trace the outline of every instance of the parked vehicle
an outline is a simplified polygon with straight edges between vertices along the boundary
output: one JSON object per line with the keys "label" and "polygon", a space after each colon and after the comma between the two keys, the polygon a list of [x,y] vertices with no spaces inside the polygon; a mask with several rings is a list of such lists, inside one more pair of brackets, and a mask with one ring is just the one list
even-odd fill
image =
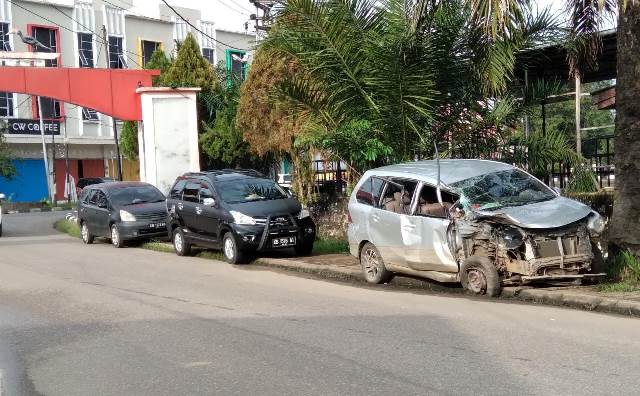
{"label": "parked vehicle", "polygon": [[5,198],[5,195],[1,193],[0,194],[0,238],[2,235],[2,202]]}
{"label": "parked vehicle", "polygon": [[136,182],[112,182],[86,186],[78,203],[78,222],[80,226],[82,238],[85,244],[92,244],[95,237],[108,237],[116,248],[122,248],[129,240],[146,240],[154,238],[165,238],[167,233],[167,218],[165,196],[156,188],[148,183]]}
{"label": "parked vehicle", "polygon": [[86,178],[81,178],[77,180],[76,186],[78,197],[80,196],[84,188],[90,185],[105,183],[114,182],[114,179],[109,177],[90,177]]}
{"label": "parked vehicle", "polygon": [[307,210],[303,208],[299,202],[281,188],[278,184],[255,171],[235,169],[188,173],[178,178],[170,191],[167,201],[167,210],[169,214],[169,231],[176,253],[181,256],[189,254],[192,245],[218,249],[222,249],[225,259],[230,263],[241,263],[246,261],[251,254],[268,250],[286,248],[294,248],[297,254],[306,255],[311,253],[316,233],[316,227]]}
{"label": "parked vehicle", "polygon": [[350,222],[348,233],[351,254],[359,258],[367,281],[371,283],[386,283],[397,273],[428,278],[443,282],[461,282],[464,288],[475,294],[499,295],[502,285],[521,284],[537,281],[564,281],[604,276],[601,257],[592,240],[604,230],[604,218],[584,204],[564,197],[524,171],[504,163],[481,160],[443,160],[417,162],[388,166],[367,171],[356,186],[348,204]]}

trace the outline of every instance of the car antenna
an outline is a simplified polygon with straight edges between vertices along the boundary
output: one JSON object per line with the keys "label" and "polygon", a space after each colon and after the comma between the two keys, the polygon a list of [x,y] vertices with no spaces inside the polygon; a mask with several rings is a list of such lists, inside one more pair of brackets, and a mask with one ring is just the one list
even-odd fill
{"label": "car antenna", "polygon": [[436,191],[438,200],[441,205],[442,205],[441,189],[440,184],[441,186],[441,173],[440,162],[439,153],[437,145],[437,144],[434,140],[435,156],[437,167],[437,180]]}

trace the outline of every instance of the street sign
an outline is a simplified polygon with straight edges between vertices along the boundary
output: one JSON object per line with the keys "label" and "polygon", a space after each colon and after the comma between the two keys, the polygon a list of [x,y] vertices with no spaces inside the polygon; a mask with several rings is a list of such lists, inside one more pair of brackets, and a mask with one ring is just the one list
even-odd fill
{"label": "street sign", "polygon": [[[7,119],[7,129],[6,134],[17,134],[40,135],[40,129],[39,120],[29,119]],[[43,123],[45,135],[60,135],[60,122],[55,120],[45,120]]]}

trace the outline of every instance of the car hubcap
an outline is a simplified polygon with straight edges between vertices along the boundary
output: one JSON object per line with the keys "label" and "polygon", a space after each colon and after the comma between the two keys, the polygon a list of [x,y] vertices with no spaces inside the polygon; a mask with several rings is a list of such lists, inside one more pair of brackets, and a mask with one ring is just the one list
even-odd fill
{"label": "car hubcap", "polygon": [[365,253],[365,257],[364,264],[365,275],[370,279],[374,279],[379,271],[379,260],[376,252],[372,249],[368,249]]}
{"label": "car hubcap", "polygon": [[486,279],[483,273],[476,269],[472,269],[468,271],[467,276],[468,289],[474,293],[480,294],[486,290]]}
{"label": "car hubcap", "polygon": [[113,245],[116,245],[116,247],[119,243],[119,236],[118,231],[116,226],[113,226],[111,232],[111,237]]}
{"label": "car hubcap", "polygon": [[177,252],[182,252],[183,248],[183,243],[182,236],[179,232],[175,234],[174,239],[174,246]]}
{"label": "car hubcap", "polygon": [[88,228],[84,222],[81,229],[82,237],[85,242],[88,241]]}
{"label": "car hubcap", "polygon": [[226,240],[225,238],[224,248],[225,254],[229,259],[233,259],[234,257],[234,243],[232,239],[231,238],[227,238]]}

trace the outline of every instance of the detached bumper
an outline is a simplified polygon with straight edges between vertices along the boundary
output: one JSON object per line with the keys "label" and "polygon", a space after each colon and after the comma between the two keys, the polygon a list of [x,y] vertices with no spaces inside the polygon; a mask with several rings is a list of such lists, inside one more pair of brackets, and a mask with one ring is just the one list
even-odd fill
{"label": "detached bumper", "polygon": [[168,233],[166,225],[159,227],[156,226],[158,222],[138,221],[133,222],[122,222],[118,224],[121,239],[125,240],[146,239],[152,239],[156,238],[161,239],[167,238]]}
{"label": "detached bumper", "polygon": [[531,276],[522,276],[521,279],[524,282],[530,282],[546,280],[555,281],[571,280],[582,279],[587,279],[602,278],[606,276],[606,273],[599,273],[597,274],[587,274],[565,275],[553,275]]}

